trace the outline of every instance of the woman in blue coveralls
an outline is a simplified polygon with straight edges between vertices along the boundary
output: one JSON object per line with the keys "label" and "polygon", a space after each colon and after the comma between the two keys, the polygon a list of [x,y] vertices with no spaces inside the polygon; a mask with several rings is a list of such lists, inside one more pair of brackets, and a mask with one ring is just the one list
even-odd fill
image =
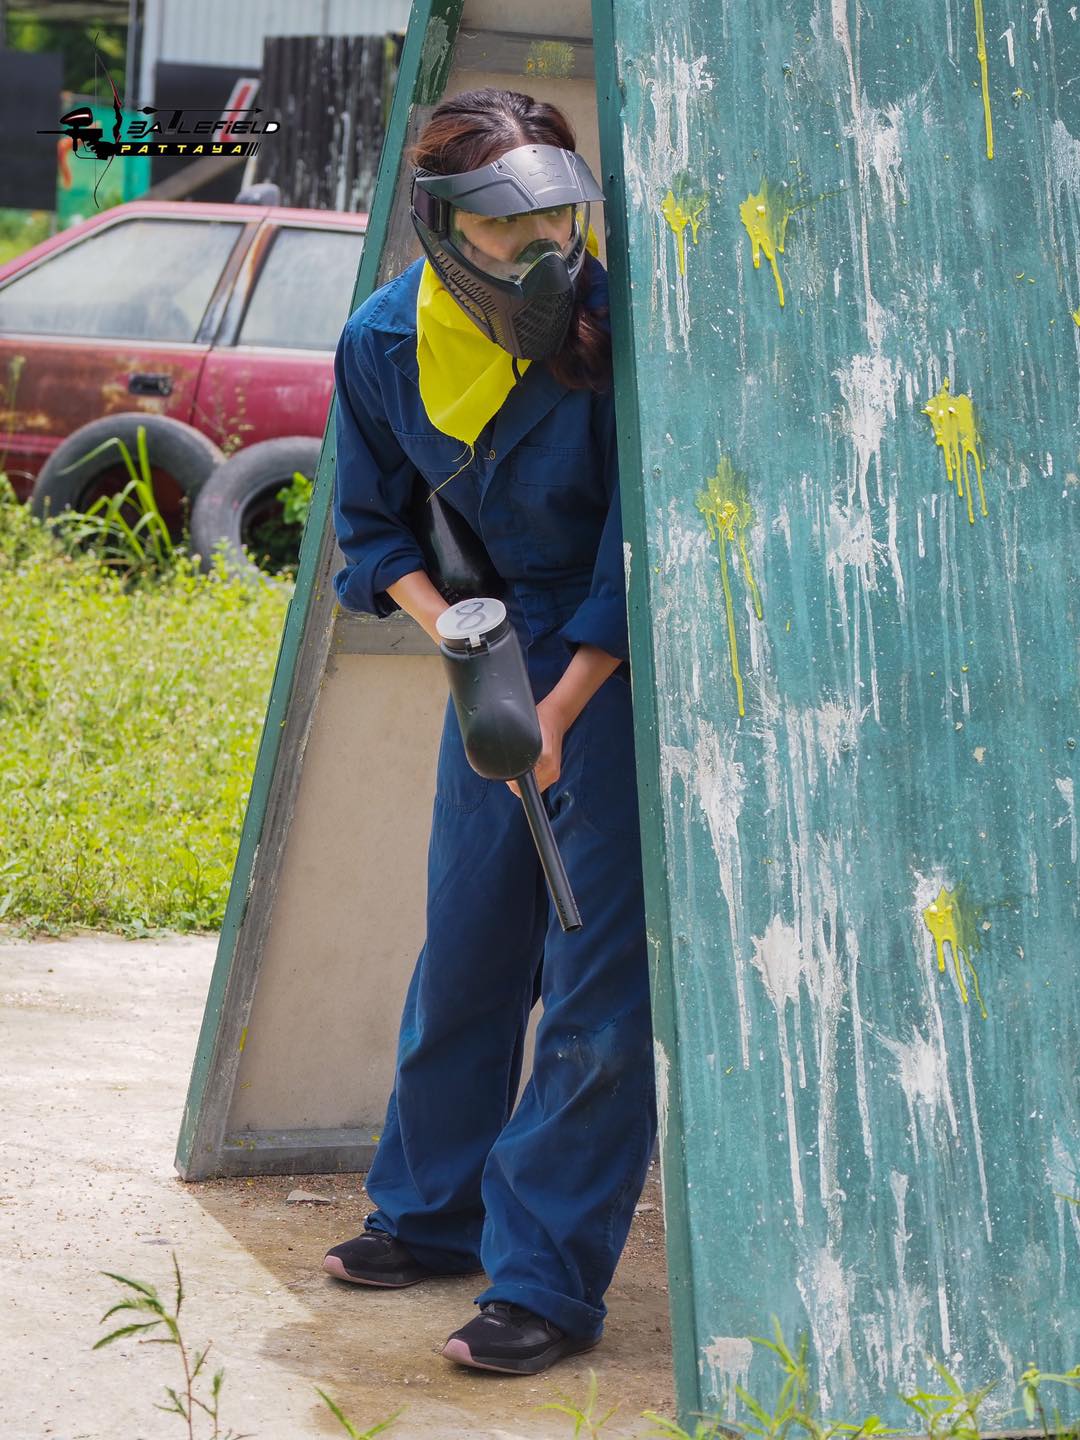
{"label": "woman in blue coveralls", "polygon": [[[507,611],[525,651],[544,741],[536,775],[583,918],[583,930],[564,934],[553,912],[516,786],[480,778],[466,760],[454,709],[448,703],[439,756],[428,866],[427,933],[404,1005],[393,1094],[366,1188],[376,1206],[361,1235],[329,1250],[323,1268],[340,1280],[392,1288],[485,1269],[491,1283],[476,1300],[480,1312],[447,1340],[442,1353],[462,1365],[528,1375],[600,1341],[608,1289],[644,1182],[655,1136],[655,1104],[605,272],[593,255],[588,206],[603,198],[561,111],[516,92],[483,89],[461,95],[437,107],[414,150],[413,221],[426,255],[372,295],[348,320],[337,351],[337,536],[347,564],[334,581],[343,607],[384,616],[404,608],[438,644],[436,621],[448,604],[432,583],[407,516],[417,474],[469,523],[505,583]],[[515,1109],[526,1024],[538,990],[543,1002],[531,1077]]]}

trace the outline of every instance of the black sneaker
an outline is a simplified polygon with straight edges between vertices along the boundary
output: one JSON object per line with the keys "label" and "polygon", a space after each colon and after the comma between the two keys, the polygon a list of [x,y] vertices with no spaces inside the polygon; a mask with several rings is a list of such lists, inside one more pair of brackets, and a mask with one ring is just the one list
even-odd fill
{"label": "black sneaker", "polygon": [[354,1283],[389,1288],[403,1288],[423,1281],[434,1273],[419,1263],[402,1243],[385,1233],[375,1230],[366,1230],[360,1235],[330,1249],[324,1257],[322,1268],[337,1279]]}
{"label": "black sneaker", "polygon": [[584,1339],[568,1336],[553,1324],[522,1306],[497,1301],[484,1304],[478,1316],[449,1337],[441,1353],[448,1358],[468,1367],[510,1374],[533,1375],[545,1370],[562,1358],[594,1348],[601,1338]]}

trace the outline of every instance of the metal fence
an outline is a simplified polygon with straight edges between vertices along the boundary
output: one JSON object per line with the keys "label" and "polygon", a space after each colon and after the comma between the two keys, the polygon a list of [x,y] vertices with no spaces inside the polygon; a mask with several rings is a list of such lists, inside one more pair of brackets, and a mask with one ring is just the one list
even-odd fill
{"label": "metal fence", "polygon": [[257,179],[278,184],[284,205],[360,212],[369,208],[375,185],[384,131],[397,70],[401,36],[362,36],[268,37],[264,43],[263,75],[258,102],[263,110],[281,121],[281,130],[259,151]]}

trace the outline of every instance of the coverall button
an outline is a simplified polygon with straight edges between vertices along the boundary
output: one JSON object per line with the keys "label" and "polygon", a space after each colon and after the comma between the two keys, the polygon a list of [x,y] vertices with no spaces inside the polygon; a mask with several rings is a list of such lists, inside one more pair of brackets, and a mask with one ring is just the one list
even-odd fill
{"label": "coverall button", "polygon": [[490,449],[488,455],[488,460],[496,460],[496,452],[494,449]]}

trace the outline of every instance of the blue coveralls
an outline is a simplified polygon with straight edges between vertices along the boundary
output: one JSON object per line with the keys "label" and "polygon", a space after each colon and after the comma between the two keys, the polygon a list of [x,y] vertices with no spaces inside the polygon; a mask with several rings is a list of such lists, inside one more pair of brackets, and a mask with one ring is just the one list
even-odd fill
{"label": "blue coveralls", "polygon": [[[440,749],[428,866],[427,933],[404,1005],[393,1095],[366,1189],[378,1208],[366,1223],[397,1237],[429,1269],[453,1274],[484,1267],[492,1284],[476,1301],[503,1300],[525,1306],[575,1337],[597,1336],[606,1313],[603,1299],[626,1238],[651,1155],[656,1125],[646,948],[629,686],[625,663],[595,694],[565,737],[561,777],[544,794],[585,928],[564,935],[554,915],[520,802],[504,783],[481,779],[466,761],[454,710],[448,702]],[[473,525],[508,586],[507,602],[538,700],[557,683],[578,643],[591,643],[626,661],[627,641],[613,397],[566,389],[534,362],[478,441],[474,462],[439,493]],[[460,468],[464,447],[429,423],[419,394],[415,316],[421,261],[366,300],[347,323],[337,351],[337,482],[333,517],[347,566],[334,580],[343,607],[384,616],[398,608],[385,592],[398,578],[425,565],[403,519],[417,469],[435,487]],[[536,1039],[532,1076],[515,1111],[525,1029],[539,978],[544,1008]],[[590,260],[591,305],[606,305],[606,275]]]}

